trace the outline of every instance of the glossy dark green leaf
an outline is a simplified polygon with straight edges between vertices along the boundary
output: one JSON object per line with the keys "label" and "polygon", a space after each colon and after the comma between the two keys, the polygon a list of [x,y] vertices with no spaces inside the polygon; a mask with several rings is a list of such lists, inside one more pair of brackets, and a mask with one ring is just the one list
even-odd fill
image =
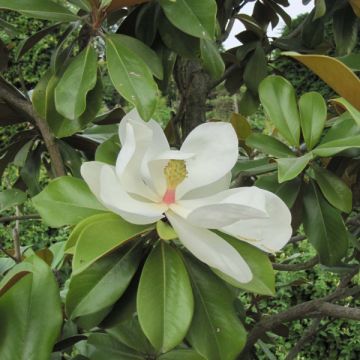
{"label": "glossy dark green leaf", "polygon": [[313,154],[310,152],[300,157],[292,158],[284,158],[276,159],[278,166],[278,179],[279,183],[291,180],[298,176],[305,168],[313,157]]}
{"label": "glossy dark green leaf", "polygon": [[205,360],[203,357],[194,351],[192,350],[188,350],[184,349],[182,350],[174,350],[160,356],[158,360]]}
{"label": "glossy dark green leaf", "polygon": [[268,117],[278,130],[281,135],[288,141],[290,145],[299,146],[300,130],[300,119],[297,107],[295,91],[290,82],[284,78],[279,76],[269,76],[260,83],[259,90],[259,94],[261,102]]}
{"label": "glossy dark green leaf", "polygon": [[207,39],[201,39],[200,42],[201,57],[204,67],[211,75],[213,79],[219,79],[223,74],[225,69],[225,65],[217,47],[216,43],[213,42]]}
{"label": "glossy dark green leaf", "polygon": [[107,66],[111,81],[117,90],[126,100],[135,105],[143,119],[149,120],[156,108],[158,91],[157,86],[152,76],[150,69],[142,59],[119,40],[117,36],[113,35],[106,38],[106,50]]}
{"label": "glossy dark green leaf", "polygon": [[299,103],[299,108],[301,124],[302,131],[305,142],[307,146],[308,150],[311,150],[319,141],[323,131],[327,117],[327,108],[326,103],[324,99],[320,93],[313,92],[309,92],[301,96]]}
{"label": "glossy dark green leaf", "polygon": [[27,197],[25,193],[23,191],[13,188],[14,189],[3,190],[5,191],[0,191],[0,213],[10,208],[15,206],[20,205],[26,201]]}
{"label": "glossy dark green leaf", "polygon": [[84,181],[80,179],[65,176],[54,180],[39,194],[32,199],[33,204],[46,224],[53,227],[60,227],[66,225],[72,225],[77,223],[83,219],[92,215],[107,211],[98,201],[92,193]]}
{"label": "glossy dark green leaf", "polygon": [[329,266],[338,264],[340,261],[346,254],[348,246],[348,238],[346,229],[342,218],[339,212],[326,201],[321,193],[318,189],[315,183],[312,182],[305,187],[304,198],[304,210],[303,221],[305,233],[311,243],[317,251],[322,264]]}
{"label": "glossy dark green leaf", "polygon": [[26,185],[28,189],[28,191],[31,196],[35,196],[37,194],[41,191],[40,181],[39,176],[40,176],[41,156],[43,149],[39,146],[31,152],[29,152],[23,167],[22,167],[20,171],[20,175],[22,179]]}
{"label": "glossy dark green leaf", "polygon": [[234,304],[235,297],[225,283],[214,274],[204,265],[198,261],[190,257],[186,257],[186,263],[192,283],[193,291],[195,299],[195,310],[193,320],[187,338],[195,350],[206,359],[211,360],[222,360],[235,359],[244,347],[246,339],[246,332],[235,311]]}
{"label": "glossy dark green leaf", "polygon": [[70,170],[71,173],[74,177],[81,178],[80,168],[82,164],[82,157],[80,153],[75,149],[71,146],[66,143],[66,142],[59,140],[58,142],[60,150],[61,155],[64,162],[65,167]]}
{"label": "glossy dark green leaf", "polygon": [[182,341],[188,330],[192,319],[194,308],[194,300],[188,275],[182,259],[177,251],[173,247],[162,241],[160,241],[150,254],[144,266],[139,285],[137,296],[137,310],[140,324],[145,334],[156,349],[162,352],[166,352],[172,349]]}
{"label": "glossy dark green leaf", "polygon": [[190,35],[201,38],[214,39],[215,35],[217,5],[214,0],[204,0],[200,1],[180,0],[175,1],[169,0],[160,0],[160,4],[170,22],[184,32]]}
{"label": "glossy dark green leaf", "polygon": [[232,245],[231,246],[237,250],[243,258],[250,268],[254,278],[248,283],[240,283],[236,281],[216,270],[213,271],[232,285],[247,291],[259,294],[274,296],[275,294],[275,274],[267,254],[257,248],[256,247],[225,234],[219,232],[219,235]]}
{"label": "glossy dark green leaf", "polygon": [[258,133],[252,133],[246,140],[246,145],[252,148],[260,149],[263,153],[272,155],[278,157],[293,157],[294,159],[295,155],[288,146],[283,143],[279,140],[272,136],[267,135]]}
{"label": "glossy dark green leaf", "polygon": [[0,358],[3,360],[49,360],[52,349],[60,333],[63,318],[62,313],[58,287],[54,276],[50,268],[38,256],[34,255],[22,263],[13,268],[0,283],[0,308],[1,326],[0,349]]}
{"label": "glossy dark green leaf", "polygon": [[43,19],[47,20],[62,21],[75,21],[80,19],[77,16],[64,7],[52,1],[46,0],[15,0],[17,1],[0,0],[0,9],[10,10],[19,12],[30,17]]}
{"label": "glossy dark green leaf", "polygon": [[29,37],[22,40],[18,46],[16,53],[16,59],[17,61],[40,41],[46,36],[53,33],[55,29],[56,29],[62,24],[58,23],[51,26],[45,28],[37,32]]}
{"label": "glossy dark green leaf", "polygon": [[114,304],[125,291],[136,271],[141,259],[142,251],[142,245],[138,243],[134,243],[102,258],[93,263],[83,271],[72,276],[70,280],[69,289],[66,299],[66,311],[69,317],[73,319],[78,317],[96,312]]}
{"label": "glossy dark green leaf", "polygon": [[162,64],[160,59],[156,53],[149,47],[142,42],[132,37],[120,34],[118,34],[113,36],[114,39],[116,36],[116,41],[126,47],[144,61],[149,68],[152,72],[154,76],[161,80],[163,77],[163,73]]}
{"label": "glossy dark green leaf", "polygon": [[172,50],[176,53],[186,58],[194,58],[200,55],[200,42],[198,38],[192,36],[182,32],[177,28],[172,25],[165,16],[160,16],[159,21],[159,32],[160,36],[166,47]]}
{"label": "glossy dark green leaf", "polygon": [[146,4],[140,9],[139,14],[136,20],[135,34],[137,38],[141,40],[146,44],[150,46],[152,45],[154,41],[157,34],[159,18],[161,12],[159,4],[155,2],[151,2]]}
{"label": "glossy dark green leaf", "polygon": [[97,81],[97,54],[94,48],[89,44],[81,53],[74,58],[60,79],[55,89],[55,102],[56,110],[67,119],[76,120],[85,112],[87,95],[95,86]]}
{"label": "glossy dark green leaf", "polygon": [[114,306],[111,312],[106,319],[102,322],[101,326],[108,333],[122,343],[131,348],[146,354],[155,354],[156,350],[152,346],[141,329],[138,319],[136,308],[136,296],[140,273],[138,271],[125,293]]}
{"label": "glossy dark green leaf", "polygon": [[351,54],[344,56],[336,58],[343,63],[349,68],[353,71],[360,71],[360,54],[356,54],[352,53]]}
{"label": "glossy dark green leaf", "polygon": [[95,222],[88,222],[81,231],[77,240],[72,265],[74,274],[80,272],[105,255],[110,253],[124,244],[138,237],[144,233],[153,229],[154,225],[136,225],[127,222],[117,215],[109,213],[102,217],[98,217]]}
{"label": "glossy dark green leaf", "polygon": [[334,38],[336,45],[336,50],[338,55],[341,56],[351,53],[357,42],[358,24],[358,19],[349,3],[341,9],[335,12],[333,16],[333,24]]}
{"label": "glossy dark green leaf", "polygon": [[142,360],[144,359],[143,355],[131,349],[119,342],[111,336],[107,334],[94,333],[89,336],[88,343],[93,349],[90,355],[90,360]]}
{"label": "glossy dark green leaf", "polygon": [[100,125],[106,125],[119,124],[122,119],[125,115],[126,114],[124,110],[120,107],[116,107],[111,110],[105,113],[103,113],[99,115],[95,118],[93,122]]}
{"label": "glossy dark green leaf", "polygon": [[315,179],[321,190],[325,198],[335,207],[341,211],[349,213],[352,209],[352,192],[350,188],[339,178],[331,172],[323,168],[315,167],[314,170]]}
{"label": "glossy dark green leaf", "polygon": [[267,61],[265,53],[263,47],[258,43],[253,53],[246,64],[244,74],[244,81],[247,87],[252,93],[256,95],[258,93],[259,85],[266,76],[268,72],[267,69]]}

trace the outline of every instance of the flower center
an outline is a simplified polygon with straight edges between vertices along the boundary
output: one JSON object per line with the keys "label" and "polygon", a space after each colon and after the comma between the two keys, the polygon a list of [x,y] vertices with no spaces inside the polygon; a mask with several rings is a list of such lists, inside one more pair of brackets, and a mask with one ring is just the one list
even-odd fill
{"label": "flower center", "polygon": [[163,198],[163,202],[167,204],[175,203],[175,192],[176,188],[179,184],[183,182],[187,175],[186,165],[184,160],[177,160],[171,159],[165,167],[164,170],[164,174],[166,179],[167,185],[167,189],[165,193]]}

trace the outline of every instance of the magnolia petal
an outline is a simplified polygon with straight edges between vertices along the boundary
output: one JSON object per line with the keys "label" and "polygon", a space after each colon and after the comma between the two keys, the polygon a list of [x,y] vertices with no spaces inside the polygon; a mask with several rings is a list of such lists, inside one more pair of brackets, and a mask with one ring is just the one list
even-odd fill
{"label": "magnolia petal", "polygon": [[142,120],[136,109],[132,109],[122,120],[119,127],[119,137],[122,144],[122,148],[119,154],[116,165],[116,170],[121,182],[127,191],[141,196],[153,201],[158,201],[162,198],[156,192],[155,186],[153,185],[148,163],[151,160],[159,154],[171,150],[161,126],[155,121],[151,120],[147,123]]}
{"label": "magnolia petal", "polygon": [[291,221],[291,213],[286,205],[277,195],[265,190],[260,190],[264,193],[266,201],[266,210],[269,216],[268,218],[256,219],[243,219],[229,226],[224,227],[220,230],[249,243],[267,252],[275,252],[281,249],[289,240],[292,234]]}
{"label": "magnolia petal", "polygon": [[217,269],[239,282],[246,283],[252,280],[252,274],[250,268],[241,256],[232,246],[219,236],[209,230],[200,228],[192,225],[171,211],[167,211],[166,215],[183,245],[195,256],[201,261],[213,268]]}
{"label": "magnolia petal", "polygon": [[89,161],[91,162],[86,162],[82,164],[80,170],[82,178],[83,178],[89,187],[91,191],[96,197],[99,201],[101,201],[100,196],[100,176],[102,167],[106,165],[106,164],[101,162],[95,161]]}
{"label": "magnolia petal", "polygon": [[229,189],[209,197],[191,200],[179,200],[177,203],[170,206],[172,210],[193,224],[200,227],[212,229],[219,229],[237,222],[241,219],[263,219],[269,217],[266,207],[266,198],[264,193],[261,189],[254,187],[243,187],[241,188]]}
{"label": "magnolia petal", "polygon": [[223,177],[232,169],[236,162],[238,157],[238,140],[234,129],[231,124],[222,122],[214,122],[200,125],[191,132],[185,140],[181,148],[181,152],[192,153],[196,155],[187,160],[186,164],[188,175],[184,182],[180,184],[177,190],[177,194],[179,198],[189,191],[215,182]]}
{"label": "magnolia petal", "polygon": [[190,191],[183,196],[182,199],[186,200],[193,199],[197,199],[210,196],[214,194],[216,194],[222,191],[229,189],[230,187],[232,176],[231,171],[224,176],[218,180],[212,183],[196,189]]}
{"label": "magnolia petal", "polygon": [[140,225],[154,223],[163,217],[163,214],[167,207],[161,203],[156,203],[146,202],[136,199],[135,199],[126,192],[120,182],[115,172],[114,168],[108,165],[104,165],[101,167],[100,178],[100,200],[105,206],[113,212],[119,215],[129,222]]}

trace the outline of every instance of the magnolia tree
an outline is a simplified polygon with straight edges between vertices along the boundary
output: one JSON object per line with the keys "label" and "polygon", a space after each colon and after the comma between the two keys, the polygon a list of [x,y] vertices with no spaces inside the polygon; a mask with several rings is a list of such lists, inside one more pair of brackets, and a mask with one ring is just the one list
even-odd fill
{"label": "magnolia tree", "polygon": [[[360,255],[359,229],[360,82],[353,71],[360,69],[360,55],[351,52],[357,43],[357,28],[360,5],[357,0],[315,1],[314,8],[287,37],[269,38],[266,31],[282,20],[289,25],[288,0],[256,0],[251,17],[242,13],[243,6],[250,1],[180,0],[0,0],[0,16],[15,12],[33,19],[48,20],[42,29],[27,38],[1,16],[0,25],[7,38],[0,42],[0,124],[3,128],[21,124],[0,155],[0,175],[12,168],[14,180],[3,182],[0,194],[0,222],[13,229],[13,246],[2,245],[0,296],[0,356],[1,360],[100,359],[218,360],[253,359],[258,342],[264,347],[274,341],[272,334],[285,324],[300,319],[314,319],[286,359],[293,359],[316,334],[322,318],[360,319],[360,309],[355,308],[360,289],[357,279]],[[320,271],[338,273],[338,286],[320,299],[315,294],[307,301],[289,305],[285,311],[257,308],[258,300],[276,296],[275,271],[301,271],[321,264]],[[317,92],[297,94],[291,83],[275,71],[280,56],[315,72],[337,95],[328,102]],[[46,36],[56,34],[58,43],[41,79],[32,90],[21,79],[21,59]],[[40,218],[48,227],[69,229],[68,240],[37,251],[23,245],[20,223]],[[225,122],[206,119],[207,99],[221,86],[234,95],[236,112]],[[288,254],[300,242],[309,242],[317,254],[305,263],[279,256],[286,248]],[[121,97],[121,104],[105,111],[102,81],[106,76]],[[165,125],[151,119],[161,96],[174,108]],[[226,51],[220,49],[237,22],[246,28],[236,35],[239,45]],[[265,131],[253,131],[251,114],[259,109],[266,114]],[[17,66],[20,82],[11,84],[6,71]],[[324,28],[332,25],[333,39],[324,38]],[[15,48],[11,45],[22,38]]]}

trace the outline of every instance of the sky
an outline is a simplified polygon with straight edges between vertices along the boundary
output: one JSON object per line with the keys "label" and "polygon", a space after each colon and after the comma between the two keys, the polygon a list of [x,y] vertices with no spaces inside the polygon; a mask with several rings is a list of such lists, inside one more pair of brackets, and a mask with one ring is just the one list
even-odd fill
{"label": "sky", "polygon": [[[308,5],[304,6],[302,3],[302,0],[289,0],[290,6],[283,9],[293,18],[300,14],[309,12],[314,6],[314,1],[311,1]],[[231,33],[229,37],[224,44],[224,48],[228,49],[239,45],[241,43],[234,36],[243,30],[244,30],[244,27],[239,20],[236,20],[235,24]],[[271,24],[268,31],[268,36],[279,36],[279,33],[284,26],[284,22],[280,19],[279,23],[275,29],[271,29]],[[249,2],[242,8],[241,12],[246,14],[251,15],[255,2]]]}

